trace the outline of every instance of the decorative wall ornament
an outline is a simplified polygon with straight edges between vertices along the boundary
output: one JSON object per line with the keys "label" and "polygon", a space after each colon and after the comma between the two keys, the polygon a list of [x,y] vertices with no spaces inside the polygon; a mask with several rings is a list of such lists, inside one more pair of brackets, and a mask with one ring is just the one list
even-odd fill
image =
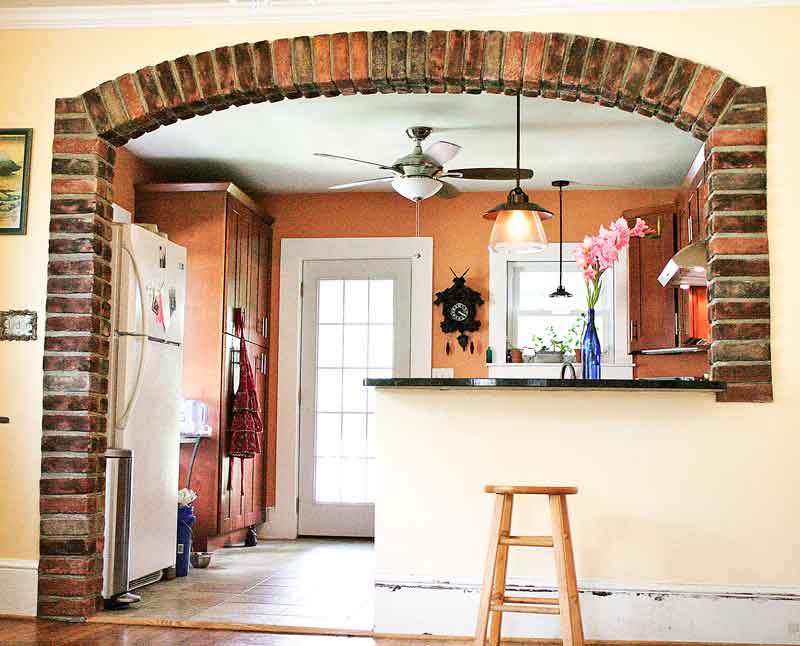
{"label": "decorative wall ornament", "polygon": [[11,235],[24,235],[26,231],[32,133],[32,129],[0,129],[0,234]]}
{"label": "decorative wall ornament", "polygon": [[[446,334],[458,331],[460,333],[457,339],[462,351],[466,351],[469,338],[466,333],[476,331],[481,327],[481,322],[475,319],[477,306],[485,303],[480,293],[466,286],[466,276],[468,269],[459,277],[451,268],[453,275],[453,285],[445,290],[436,293],[435,305],[441,305],[443,310],[443,319],[440,324],[441,329]],[[470,344],[470,351],[474,354],[474,344]],[[447,354],[451,353],[448,340],[447,345]]]}
{"label": "decorative wall ornament", "polygon": [[9,341],[31,341],[37,339],[37,312],[28,310],[11,310],[0,312],[0,340]]}

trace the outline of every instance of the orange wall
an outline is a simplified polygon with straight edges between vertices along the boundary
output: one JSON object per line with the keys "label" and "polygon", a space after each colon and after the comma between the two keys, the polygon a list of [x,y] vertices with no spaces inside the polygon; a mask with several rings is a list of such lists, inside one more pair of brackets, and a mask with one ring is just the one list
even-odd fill
{"label": "orange wall", "polygon": [[[451,283],[450,267],[460,274],[469,267],[468,285],[480,292],[487,304],[479,309],[480,330],[471,337],[475,343],[475,355],[460,350],[455,341],[455,335],[450,335],[453,352],[448,356],[445,352],[446,337],[439,329],[440,311],[434,316],[432,367],[453,367],[455,377],[486,377],[485,351],[488,335],[488,255],[487,246],[492,223],[481,218],[483,212],[505,199],[506,193],[464,193],[452,200],[433,198],[422,203],[421,236],[434,238],[433,291],[445,290]],[[414,236],[415,232],[414,204],[393,192],[376,193],[350,192],[342,193],[269,195],[259,199],[269,215],[275,218],[272,263],[271,337],[278,339],[280,248],[282,238]],[[575,190],[564,191],[565,241],[580,241],[586,233],[595,233],[600,225],[618,217],[622,210],[674,201],[678,192],[672,189],[610,190]],[[275,447],[278,348],[276,343],[270,346],[269,446]],[[557,216],[544,224],[549,241],[558,241],[558,193],[553,190],[529,192],[530,198],[554,212]],[[274,453],[269,454],[268,473],[275,474]],[[269,482],[268,499],[274,501],[274,482]]]}
{"label": "orange wall", "polygon": [[132,213],[135,213],[135,184],[146,183],[157,181],[160,175],[152,165],[142,160],[125,148],[116,148],[117,156],[114,171],[113,190],[114,202]]}

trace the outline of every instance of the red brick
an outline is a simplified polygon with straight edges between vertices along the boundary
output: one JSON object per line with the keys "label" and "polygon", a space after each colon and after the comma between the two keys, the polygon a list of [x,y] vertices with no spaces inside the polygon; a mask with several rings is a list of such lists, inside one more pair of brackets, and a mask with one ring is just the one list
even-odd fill
{"label": "red brick", "polygon": [[712,147],[723,146],[759,146],[766,145],[767,141],[766,129],[762,128],[714,128],[711,132],[709,142]]}
{"label": "red brick", "polygon": [[641,47],[636,49],[630,66],[622,87],[620,95],[620,106],[623,110],[632,111],[638,107],[643,86],[651,67],[655,54],[653,50]]}
{"label": "red brick", "polygon": [[568,35],[560,33],[551,33],[546,36],[550,46],[545,47],[546,54],[543,61],[540,88],[541,95],[547,98],[556,98],[566,51]]}
{"label": "red brick", "polygon": [[183,56],[176,59],[172,62],[181,93],[183,97],[181,103],[184,107],[188,107],[193,113],[201,115],[210,113],[212,110],[205,101],[196,76],[192,58],[188,56]]}
{"label": "red brick", "polygon": [[447,33],[447,45],[445,56],[444,74],[446,91],[449,93],[461,93],[463,89],[464,59],[465,53],[465,36],[463,31],[459,30],[452,30]]}
{"label": "red brick", "polygon": [[45,351],[52,352],[85,352],[96,353],[104,357],[108,357],[109,347],[109,343],[107,338],[102,337],[95,335],[88,334],[80,336],[47,336],[45,339]]}
{"label": "red brick", "polygon": [[315,84],[323,95],[330,97],[337,96],[339,92],[333,80],[331,48],[331,37],[326,34],[314,36],[312,40],[313,57],[313,79]]}
{"label": "red brick", "polygon": [[407,77],[408,31],[394,31],[389,34],[387,55],[388,59],[388,78],[394,90],[400,93],[409,93]]}
{"label": "red brick", "polygon": [[[40,492],[43,496],[65,494],[93,494],[102,493],[103,479],[98,477],[66,477],[44,478],[40,479]],[[64,552],[54,551],[49,554],[64,554]]]}
{"label": "red brick", "polygon": [[445,57],[447,46],[447,32],[443,31],[433,31],[429,34],[427,47],[426,70],[426,75],[429,89],[431,93],[441,93],[445,91]]}
{"label": "red brick", "polygon": [[107,181],[99,178],[85,179],[59,178],[54,178],[51,182],[51,192],[54,194],[93,194],[110,201],[112,199],[110,186]]}
{"label": "red brick", "polygon": [[702,111],[694,127],[706,132],[713,128],[722,113],[740,87],[739,83],[727,76]]}
{"label": "red brick", "polygon": [[270,44],[268,41],[259,41],[253,45],[255,77],[256,85],[260,94],[264,96],[271,102],[276,102],[284,98],[282,93],[276,84],[273,76],[272,55]]}
{"label": "red brick", "polygon": [[770,316],[770,305],[768,300],[743,300],[741,301],[715,301],[710,306],[712,320],[734,319],[768,319]]}
{"label": "red brick", "polygon": [[712,151],[707,164],[708,171],[728,169],[766,168],[766,152],[762,150],[749,150],[747,151]]}
{"label": "red brick", "polygon": [[693,78],[697,67],[697,63],[683,59],[677,59],[675,66],[675,70],[662,98],[661,104],[656,114],[657,118],[669,122],[674,120],[677,115],[680,108],[681,104]]}
{"label": "red brick", "polygon": [[[90,394],[83,395],[73,394],[46,394],[43,399],[43,408],[47,411],[67,411],[103,413],[107,412],[108,404],[107,399],[104,395]],[[69,493],[67,490],[62,493]]]}
{"label": "red brick", "polygon": [[102,99],[99,88],[95,88],[86,92],[82,95],[90,117],[97,132],[102,134],[112,130],[112,123]]}
{"label": "red brick", "polygon": [[723,276],[769,276],[769,259],[763,256],[754,256],[750,257],[744,256],[737,257],[721,256],[718,255],[711,258],[709,265],[709,273],[712,278]]}
{"label": "red brick", "polygon": [[88,514],[102,511],[103,499],[101,495],[97,494],[80,495],[40,496],[40,512],[43,514]]}
{"label": "red brick", "polygon": [[91,577],[67,576],[40,576],[38,586],[39,594],[43,596],[74,597],[88,597],[101,591],[102,587],[102,577],[97,576]]}
{"label": "red brick", "polygon": [[734,103],[735,105],[758,103],[766,103],[766,89],[763,87],[742,87],[735,96]]}
{"label": "red brick", "polygon": [[756,383],[752,384],[738,383],[730,383],[725,392],[717,394],[717,401],[724,402],[767,403],[773,401],[773,392],[772,385],[768,383]]}
{"label": "red brick", "polygon": [[60,117],[55,120],[54,129],[56,134],[95,134],[95,129],[90,120],[83,116],[78,117]]}
{"label": "red brick", "polygon": [[766,215],[725,216],[723,211],[721,214],[713,214],[710,220],[710,226],[711,234],[724,233],[766,233],[767,229]]}
{"label": "red brick", "polygon": [[578,90],[589,44],[589,39],[582,36],[575,36],[570,46],[564,71],[563,77],[560,84],[558,95],[562,100],[573,101],[577,100],[578,94]]}
{"label": "red brick", "polygon": [[53,574],[76,575],[97,573],[101,571],[102,561],[96,557],[69,557],[48,556],[39,559],[39,570],[40,574]]}
{"label": "red brick", "polygon": [[94,596],[83,598],[40,598],[38,604],[38,617],[87,617],[93,615],[98,609],[98,599]]}
{"label": "red brick", "polygon": [[639,112],[648,116],[652,116],[656,111],[661,103],[665,88],[676,61],[675,57],[664,53],[658,53],[655,63],[649,77],[644,85],[641,94],[641,100],[638,109]]}
{"label": "red brick", "polygon": [[169,110],[158,86],[157,77],[157,73],[154,67],[148,66],[137,71],[136,75],[142,92],[142,95],[146,105],[148,116],[161,125],[168,125],[176,122],[177,118],[173,112]]}
{"label": "red brick", "polygon": [[594,39],[591,44],[580,85],[579,99],[583,102],[591,103],[595,103],[600,93],[600,85],[605,68],[611,46],[610,41],[603,39]]}
{"label": "red brick", "polygon": [[106,109],[107,115],[111,122],[112,129],[121,135],[127,135],[130,129],[130,118],[125,109],[122,99],[116,86],[113,81],[106,81],[98,87],[101,96]]}
{"label": "red brick", "polygon": [[770,335],[770,324],[766,322],[738,322],[722,323],[714,322],[711,327],[711,335],[712,341],[727,340],[769,339]]}
{"label": "red brick", "polygon": [[602,105],[610,107],[616,105],[618,101],[623,79],[634,51],[631,46],[619,43],[614,43],[613,48],[610,54],[605,73],[601,84],[599,101]]}
{"label": "red brick", "polygon": [[369,55],[369,75],[376,88],[382,93],[388,93],[394,90],[388,81],[388,33],[384,31],[371,32]]}
{"label": "red brick", "polygon": [[[108,365],[106,360],[99,356],[85,355],[46,355],[43,359],[43,370],[48,371],[81,372],[103,374],[107,372]],[[50,388],[50,390],[56,390],[59,388]]]}
{"label": "red brick", "polygon": [[748,172],[724,171],[722,172],[716,172],[709,177],[708,182],[708,190],[711,192],[723,190],[766,190],[766,175],[765,171]]}
{"label": "red brick", "polygon": [[60,456],[52,457],[45,453],[42,458],[42,473],[54,473],[87,474],[97,472],[98,466],[97,456],[92,456],[68,457]]}
{"label": "red brick", "polygon": [[484,55],[485,49],[485,33],[482,31],[473,30],[466,33],[463,75],[465,92],[475,94],[481,93],[483,89],[482,80]]}
{"label": "red brick", "polygon": [[[355,86],[350,75],[350,54],[349,37],[346,32],[339,32],[331,36],[332,68],[332,78],[335,85],[339,92],[344,95],[351,95],[355,93]],[[423,65],[424,63],[424,51],[423,53]]]}
{"label": "red brick", "polygon": [[771,381],[771,363],[764,363],[762,364],[716,364],[711,367],[711,379],[714,380],[724,381],[728,383],[735,382],[744,382],[748,383],[757,382],[767,382]]}
{"label": "red brick", "polygon": [[546,35],[540,32],[531,32],[527,34],[527,41],[523,71],[522,93],[526,96],[534,97],[540,94],[542,70]]}
{"label": "red brick", "polygon": [[516,94],[521,88],[522,82],[522,75],[524,40],[524,34],[519,31],[506,32],[505,39],[505,43],[502,66],[502,84],[505,89],[506,93]]}
{"label": "red brick", "polygon": [[490,93],[498,93],[502,91],[502,74],[501,70],[504,45],[504,37],[503,32],[495,30],[486,31],[484,48],[485,52],[482,68],[482,85],[485,90]]}
{"label": "red brick", "polygon": [[42,427],[44,430],[72,432],[93,433],[105,433],[106,427],[106,420],[103,416],[84,414],[62,414],[44,413],[42,420]]}
{"label": "red brick", "polygon": [[227,46],[215,48],[212,53],[217,77],[217,82],[221,92],[224,105],[243,105],[249,102],[239,90],[237,86],[236,72],[232,48]]}
{"label": "red brick", "polygon": [[720,118],[719,123],[723,125],[758,125],[766,123],[767,118],[766,107],[759,105],[752,106],[749,105],[740,107],[738,106],[730,109]]}
{"label": "red brick", "polygon": [[56,434],[50,433],[42,436],[41,448],[43,452],[91,452],[95,444],[95,440],[88,434]]}
{"label": "red brick", "polygon": [[714,193],[710,200],[709,209],[714,212],[729,211],[739,212],[746,211],[761,211],[767,209],[767,199],[765,193]]}
{"label": "red brick", "polygon": [[692,83],[683,103],[675,123],[680,128],[686,130],[690,130],[695,121],[698,117],[714,87],[720,76],[720,72],[715,69],[707,67],[702,67],[694,82]]}
{"label": "red brick", "polygon": [[310,38],[305,36],[291,39],[293,56],[290,62],[296,86],[305,98],[314,98],[320,96],[320,91],[314,81],[314,76],[312,46]]}
{"label": "red brick", "polygon": [[713,236],[709,242],[709,253],[712,257],[717,254],[768,254],[768,239],[765,237],[727,237]]}
{"label": "red brick", "polygon": [[[376,91],[375,87],[371,80],[369,64],[369,38],[368,33],[364,31],[354,32],[350,34],[350,65],[351,77],[358,92],[365,94],[371,94]],[[434,34],[444,32],[432,32],[431,37]]]}
{"label": "red brick", "polygon": [[199,89],[203,96],[206,103],[216,109],[226,107],[229,105],[223,92],[219,86],[215,70],[212,54],[209,50],[197,54],[193,57],[194,65],[194,69]]}
{"label": "red brick", "polygon": [[256,82],[253,49],[250,43],[241,43],[233,46],[233,56],[235,64],[235,77],[237,80],[239,90],[251,101],[256,102],[262,102],[265,98],[258,90]]}
{"label": "red brick", "polygon": [[83,138],[64,136],[55,136],[53,144],[53,152],[57,154],[59,153],[80,154],[94,154],[113,165],[115,158],[115,152],[114,147],[104,140],[97,137]]}
{"label": "red brick", "polygon": [[426,79],[426,62],[427,40],[427,33],[423,31],[412,31],[408,51],[408,86],[411,92],[416,93],[427,93],[428,89]]}
{"label": "red brick", "polygon": [[81,113],[86,112],[86,107],[81,97],[77,97],[73,98],[59,98],[55,100],[55,112],[59,114],[76,113]]}
{"label": "red brick", "polygon": [[[186,104],[181,88],[181,82],[177,71],[171,62],[165,61],[156,65],[155,68],[160,86],[163,92],[167,107],[180,119],[188,119],[194,117],[196,113]],[[181,68],[184,74],[188,72],[183,64]],[[193,75],[189,81],[193,83]],[[188,71],[192,71],[190,65]],[[196,95],[193,98],[197,99]]]}
{"label": "red brick", "polygon": [[286,98],[293,99],[299,98],[303,95],[296,86],[293,79],[291,46],[289,39],[284,38],[273,41],[272,46],[272,55],[275,72],[275,80],[276,84]]}

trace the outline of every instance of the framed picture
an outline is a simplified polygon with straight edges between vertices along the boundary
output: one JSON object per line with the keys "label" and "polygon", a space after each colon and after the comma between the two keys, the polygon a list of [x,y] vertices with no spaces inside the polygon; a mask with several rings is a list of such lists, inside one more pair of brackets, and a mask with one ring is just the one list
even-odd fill
{"label": "framed picture", "polygon": [[0,129],[0,235],[24,235],[26,232],[31,150],[32,129]]}

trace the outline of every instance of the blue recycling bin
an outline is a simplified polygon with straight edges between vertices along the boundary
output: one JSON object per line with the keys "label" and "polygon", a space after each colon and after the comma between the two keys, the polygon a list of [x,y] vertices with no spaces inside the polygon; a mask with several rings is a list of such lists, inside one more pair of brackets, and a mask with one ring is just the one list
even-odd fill
{"label": "blue recycling bin", "polygon": [[191,551],[192,535],[192,526],[196,519],[193,513],[193,507],[190,505],[186,506],[179,506],[177,513],[177,535],[176,558],[176,577],[184,577],[188,575],[189,560]]}

